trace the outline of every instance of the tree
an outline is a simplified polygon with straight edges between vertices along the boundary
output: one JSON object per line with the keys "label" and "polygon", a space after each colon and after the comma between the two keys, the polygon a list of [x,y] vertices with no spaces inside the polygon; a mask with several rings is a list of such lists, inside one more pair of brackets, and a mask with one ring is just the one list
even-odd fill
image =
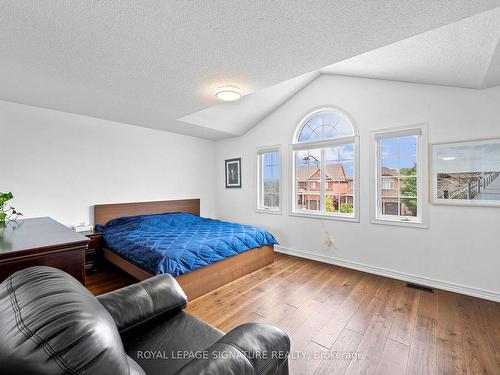
{"label": "tree", "polygon": [[[326,211],[329,212],[336,212],[337,210],[334,203],[337,202],[337,199],[334,200],[331,195],[327,195],[326,198]],[[340,204],[340,210],[338,210],[342,213],[352,213],[353,211],[353,207],[351,202],[345,202]]]}
{"label": "tree", "polygon": [[328,195],[327,194],[326,201],[326,211],[329,212],[335,212],[336,210],[334,206],[332,196]]}
{"label": "tree", "polygon": [[344,202],[346,203],[341,203],[340,208],[340,212],[343,213],[352,213],[353,211],[353,207],[351,202]]}
{"label": "tree", "polygon": [[[404,178],[404,184],[400,188],[400,192],[402,196],[411,197],[417,197],[417,178],[415,177],[416,173],[416,165],[411,168],[401,168],[400,173],[404,176],[412,176]],[[411,210],[413,214],[416,214],[417,206],[417,199],[407,199],[403,198],[401,203],[404,203],[407,208]]]}

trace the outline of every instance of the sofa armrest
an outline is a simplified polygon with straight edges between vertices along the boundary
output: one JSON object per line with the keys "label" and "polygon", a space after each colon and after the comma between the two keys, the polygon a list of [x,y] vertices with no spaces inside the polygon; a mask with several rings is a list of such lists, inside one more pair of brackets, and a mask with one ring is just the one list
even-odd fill
{"label": "sofa armrest", "polygon": [[235,328],[225,335],[210,347],[204,351],[204,355],[192,360],[175,374],[182,375],[207,374],[278,374],[283,375],[288,374],[288,356],[290,349],[290,341],[288,335],[279,328],[266,324],[248,323]]}
{"label": "sofa armrest", "polygon": [[113,318],[119,331],[122,332],[155,317],[168,312],[173,312],[183,309],[187,304],[187,297],[175,278],[168,274],[162,274],[132,285],[101,295],[97,297],[99,301],[107,310]]}

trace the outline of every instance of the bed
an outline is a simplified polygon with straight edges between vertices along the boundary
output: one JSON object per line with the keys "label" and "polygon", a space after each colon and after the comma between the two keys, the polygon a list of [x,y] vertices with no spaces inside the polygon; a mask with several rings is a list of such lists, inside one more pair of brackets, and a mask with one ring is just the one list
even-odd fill
{"label": "bed", "polygon": [[194,299],[274,261],[274,237],[261,228],[232,223],[228,223],[200,217],[200,199],[189,199],[172,201],[142,202],[98,205],[94,206],[94,219],[97,228],[103,232],[103,250],[104,258],[141,281],[160,273],[169,273],[176,277],[190,299]]}

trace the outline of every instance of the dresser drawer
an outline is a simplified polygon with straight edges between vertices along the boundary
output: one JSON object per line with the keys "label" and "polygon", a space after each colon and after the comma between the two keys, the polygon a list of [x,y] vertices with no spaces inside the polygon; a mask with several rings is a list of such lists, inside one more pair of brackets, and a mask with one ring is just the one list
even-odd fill
{"label": "dresser drawer", "polygon": [[64,249],[58,249],[48,250],[38,254],[13,256],[13,257],[6,259],[0,259],[0,282],[2,281],[15,272],[33,266],[48,266],[60,269],[68,273],[84,284],[85,282],[85,277],[83,261],[84,246],[76,247]]}

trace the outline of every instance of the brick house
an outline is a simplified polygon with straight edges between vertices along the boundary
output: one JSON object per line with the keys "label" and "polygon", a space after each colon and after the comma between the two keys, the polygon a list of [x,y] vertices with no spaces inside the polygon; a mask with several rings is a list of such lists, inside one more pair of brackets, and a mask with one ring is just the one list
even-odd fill
{"label": "brick house", "polygon": [[[298,166],[296,170],[297,196],[297,207],[301,209],[320,210],[320,195],[321,191],[320,186],[320,169],[315,166]],[[325,174],[326,182],[325,189],[326,195],[331,197],[331,201],[335,210],[338,210],[338,198],[341,203],[353,203],[353,179],[347,176],[342,164],[330,164],[326,166]]]}
{"label": "brick house", "polygon": [[[382,180],[381,184],[382,208],[382,212],[387,215],[398,215],[398,207],[400,192],[405,186],[405,178],[398,176],[398,170],[385,167],[382,167]],[[401,206],[401,215],[411,216],[412,212],[402,201]]]}

